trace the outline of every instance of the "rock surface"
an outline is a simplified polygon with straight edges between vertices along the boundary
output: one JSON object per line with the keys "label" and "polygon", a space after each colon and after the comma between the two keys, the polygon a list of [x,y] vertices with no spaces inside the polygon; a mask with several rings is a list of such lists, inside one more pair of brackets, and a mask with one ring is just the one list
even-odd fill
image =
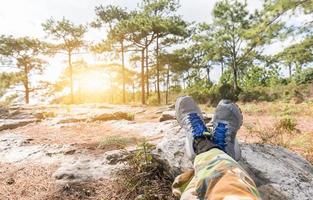
{"label": "rock surface", "polygon": [[251,144],[242,144],[242,154],[243,158],[240,163],[253,177],[264,199],[297,199],[310,200],[313,196],[313,167],[306,160],[292,152],[284,148],[269,145]]}
{"label": "rock surface", "polygon": [[[162,113],[159,119],[160,123],[161,122],[169,120],[174,120],[176,119],[176,115],[174,110],[167,110],[163,112]],[[211,114],[202,113],[204,118],[204,120],[206,123],[210,122],[213,117],[213,115]]]}
{"label": "rock surface", "polygon": [[[242,144],[242,158],[239,163],[246,169],[255,181],[261,194],[263,199],[287,199],[308,200],[312,198],[313,194],[313,167],[305,160],[299,156],[283,148],[269,145],[251,144]],[[157,146],[157,153],[161,155],[162,158],[166,159],[173,168],[179,168],[181,171],[192,167],[192,163],[187,158],[184,151],[184,131],[176,127],[175,127],[168,130],[166,135]]]}

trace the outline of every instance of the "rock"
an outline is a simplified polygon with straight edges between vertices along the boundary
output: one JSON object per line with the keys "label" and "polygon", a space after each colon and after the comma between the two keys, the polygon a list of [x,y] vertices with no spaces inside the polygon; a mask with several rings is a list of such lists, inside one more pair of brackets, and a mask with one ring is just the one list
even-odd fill
{"label": "rock", "polygon": [[175,112],[176,111],[164,111],[160,117],[159,120],[159,122],[161,122],[169,120],[174,120],[176,119]]}
{"label": "rock", "polygon": [[11,185],[15,183],[15,180],[11,177],[12,178],[8,178],[6,181],[6,184]]}
{"label": "rock", "polygon": [[109,164],[106,155],[95,157],[91,155],[81,155],[78,157],[73,157],[62,163],[60,167],[56,171],[53,175],[54,178],[60,181],[71,182],[75,182],[91,180],[97,180],[101,178],[110,179],[112,180],[113,174],[122,168],[125,164],[119,163],[113,165]]}
{"label": "rock", "polygon": [[34,118],[29,118],[31,119],[10,119],[0,120],[0,131],[2,131],[8,129],[14,129],[19,127],[24,126],[31,123],[38,122],[38,119]]}
{"label": "rock", "polygon": [[35,117],[39,120],[43,120],[47,118],[51,118],[56,117],[56,113],[52,112],[42,111],[44,112],[38,112],[34,113],[34,117]]}
{"label": "rock", "polygon": [[175,104],[172,104],[168,106],[168,109],[175,109]]}
{"label": "rock", "polygon": [[87,121],[92,121],[90,122],[97,121],[101,121],[118,120],[123,120],[121,119],[128,120],[133,120],[133,115],[129,114],[130,113],[120,112],[117,112],[113,113],[105,113],[98,115],[93,116]]}
{"label": "rock", "polygon": [[169,127],[166,132],[166,134],[162,140],[157,144],[155,153],[161,156],[161,158],[166,159],[171,167],[178,168],[182,171],[192,168],[192,162],[190,161],[185,153],[185,134],[183,128],[182,130],[179,126],[175,126],[173,127]]}
{"label": "rock", "polygon": [[[305,160],[301,157],[290,151],[281,147],[277,147],[269,145],[253,144],[242,144],[242,155],[243,157],[239,163],[251,176],[255,181],[261,194],[264,199],[292,199],[309,200],[313,195],[313,167]],[[177,168],[181,170],[185,170],[192,167],[192,163],[190,162],[185,154],[184,139],[184,131],[174,127],[166,131],[167,135],[157,145],[157,152],[162,158],[167,160],[172,167]]]}
{"label": "rock", "polygon": [[72,155],[77,151],[74,149],[69,149],[71,150],[67,150],[62,153],[65,155]]}
{"label": "rock", "polygon": [[[176,119],[176,115],[174,110],[169,110],[171,111],[166,111],[162,112],[161,117],[160,115],[159,121],[161,122],[169,120],[174,120]],[[213,117],[213,114],[208,114],[203,112],[203,114],[202,112],[205,123],[207,123],[211,121]]]}
{"label": "rock", "polygon": [[294,153],[284,148],[270,145],[252,144],[242,144],[242,153],[243,159],[239,162],[251,174],[259,188],[261,194],[263,194],[263,199],[310,199],[313,195],[313,167],[306,160]]}
{"label": "rock", "polygon": [[87,120],[87,117],[83,117],[79,118],[65,118],[61,119],[57,122],[58,124],[69,123],[74,123],[83,122]]}

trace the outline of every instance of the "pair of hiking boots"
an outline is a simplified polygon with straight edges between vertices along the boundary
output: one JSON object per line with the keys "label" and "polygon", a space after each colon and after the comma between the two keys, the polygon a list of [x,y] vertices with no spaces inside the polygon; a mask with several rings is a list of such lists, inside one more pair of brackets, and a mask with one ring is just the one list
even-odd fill
{"label": "pair of hiking boots", "polygon": [[177,120],[180,125],[186,132],[186,140],[185,144],[187,156],[192,159],[197,155],[201,153],[205,152],[213,148],[218,148],[222,150],[232,157],[233,159],[238,160],[241,158],[241,153],[239,145],[236,136],[237,132],[241,126],[243,121],[243,117],[240,108],[234,103],[229,100],[221,100],[217,106],[212,120],[213,124],[213,129],[209,130],[206,125],[201,111],[200,109],[191,97],[187,96],[184,96],[177,99],[175,106]]}

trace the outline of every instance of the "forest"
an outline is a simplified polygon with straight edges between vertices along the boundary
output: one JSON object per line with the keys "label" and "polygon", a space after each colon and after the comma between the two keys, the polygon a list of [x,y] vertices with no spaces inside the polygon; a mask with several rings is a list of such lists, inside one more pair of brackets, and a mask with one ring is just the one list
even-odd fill
{"label": "forest", "polygon": [[[97,6],[94,10],[96,18],[87,24],[75,24],[65,18],[57,19],[51,18],[41,24],[47,40],[28,37],[16,37],[8,35],[1,35],[0,44],[1,65],[6,70],[1,73],[1,96],[10,88],[17,91],[2,98],[3,103],[10,102],[22,95],[24,104],[31,102],[30,95],[38,90],[41,95],[52,96],[51,102],[68,104],[95,102],[156,104],[167,104],[180,94],[189,94],[200,102],[213,104],[223,97],[247,102],[252,101],[273,101],[277,99],[295,99],[302,102],[310,93],[310,84],[313,78],[312,63],[312,19],[292,24],[288,23],[288,17],[303,15],[311,16],[313,4],[310,0],[297,1],[291,0],[265,1],[262,8],[249,12],[246,1],[217,1],[212,12],[212,22],[197,23],[184,21],[176,11],[181,7],[178,0],[142,0],[135,11],[113,5]],[[64,71],[56,82],[42,81],[34,85],[33,76],[43,73],[46,67],[54,67],[46,64],[57,54],[63,54],[67,57]],[[84,36],[91,28],[102,32],[103,37],[100,42],[86,41]],[[77,55],[86,53],[101,57],[98,62],[88,63]],[[212,75],[216,77],[214,82],[210,79],[213,68],[217,71]],[[271,54],[267,53],[269,49],[277,48]],[[90,93],[97,93],[90,99]],[[290,44],[283,48],[282,43]]]}

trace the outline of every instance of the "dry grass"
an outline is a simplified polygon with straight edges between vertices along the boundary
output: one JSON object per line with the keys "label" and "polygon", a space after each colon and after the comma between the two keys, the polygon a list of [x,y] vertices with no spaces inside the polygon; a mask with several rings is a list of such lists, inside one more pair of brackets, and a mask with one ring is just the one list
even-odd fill
{"label": "dry grass", "polygon": [[130,137],[114,136],[105,136],[100,142],[98,146],[98,148],[108,150],[123,149],[127,147],[128,146],[136,144],[136,143],[140,140],[134,137]]}
{"label": "dry grass", "polygon": [[112,182],[105,180],[92,181],[86,182],[63,184],[58,184],[52,176],[52,175],[55,170],[56,166],[44,166],[34,165],[16,166],[12,164],[0,164],[0,199],[3,200],[78,200],[85,200],[114,199],[117,193],[119,186]]}
{"label": "dry grass", "polygon": [[309,162],[313,164],[313,148],[312,144],[313,138],[313,132],[308,132],[300,135],[291,140],[290,145],[291,143],[290,147],[292,150],[297,152],[304,156]]}
{"label": "dry grass", "polygon": [[53,178],[51,176],[54,170],[54,166],[46,167],[35,165],[19,165],[15,166],[12,164],[0,164],[0,199],[6,200],[29,200],[44,199],[45,194],[53,192],[56,188]]}
{"label": "dry grass", "polygon": [[137,146],[137,150],[130,152],[125,151],[125,158],[123,159],[126,163],[127,168],[122,170],[118,174],[119,178],[118,181],[120,184],[123,192],[119,193],[119,199],[124,200],[174,200],[171,189],[171,185],[174,179],[174,175],[171,170],[169,165],[166,161],[162,160],[157,156],[151,153],[154,147],[154,145],[144,142]]}
{"label": "dry grass", "polygon": [[298,104],[294,102],[289,102],[278,101],[274,102],[267,102],[243,103],[238,103],[243,112],[249,114],[258,114],[276,116],[292,115],[305,116],[312,116],[313,114],[313,102],[311,101],[307,101]]}
{"label": "dry grass", "polygon": [[249,124],[244,127],[248,130],[249,134],[254,136],[258,138],[259,139],[259,143],[264,143],[269,144],[286,147],[289,147],[290,145],[291,138],[295,138],[300,132],[296,127],[297,125],[294,119],[292,118],[286,117],[282,117],[271,126],[269,127],[263,127],[258,124],[254,126],[254,125]]}

